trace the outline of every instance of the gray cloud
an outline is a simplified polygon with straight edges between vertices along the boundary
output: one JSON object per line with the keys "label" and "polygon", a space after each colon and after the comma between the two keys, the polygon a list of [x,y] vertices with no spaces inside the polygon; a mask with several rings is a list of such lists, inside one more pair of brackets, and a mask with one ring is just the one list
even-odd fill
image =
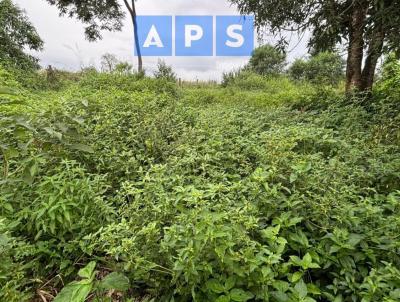
{"label": "gray cloud", "polygon": [[[112,53],[116,55],[122,60],[126,60],[136,64],[136,59],[133,54],[133,30],[129,19],[125,19],[125,25],[122,31],[113,33],[105,32],[101,41],[90,43],[84,39],[83,25],[76,20],[65,17],[60,17],[57,9],[51,6],[44,0],[14,0],[21,8],[25,9],[30,19],[36,27],[39,33],[45,42],[45,48],[43,52],[34,54],[41,59],[42,66],[50,65],[69,70],[77,70],[84,66],[92,65],[99,66],[100,58],[104,53]],[[206,1],[194,0],[190,1],[184,0],[138,0],[137,5],[138,13],[144,15],[159,15],[163,14],[172,15],[200,15],[237,14],[236,9],[225,0],[212,0]],[[234,58],[214,57],[187,58],[183,57],[164,57],[164,61],[173,66],[179,77],[189,80],[193,79],[206,80],[220,80],[222,72],[237,68],[246,64],[248,58],[238,57]],[[305,39],[298,44],[298,37],[293,37],[289,49],[294,48],[289,54],[289,61],[306,54]],[[149,74],[155,69],[158,59],[151,57],[144,57],[144,65]],[[274,38],[269,37],[266,42],[274,43]]]}

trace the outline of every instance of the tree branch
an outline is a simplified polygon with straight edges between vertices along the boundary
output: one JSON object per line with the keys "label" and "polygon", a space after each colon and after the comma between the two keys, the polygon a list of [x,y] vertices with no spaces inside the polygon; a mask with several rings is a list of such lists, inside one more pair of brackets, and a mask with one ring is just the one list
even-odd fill
{"label": "tree branch", "polygon": [[132,7],[131,5],[133,15],[136,17],[136,11],[135,4],[135,0],[132,0]]}
{"label": "tree branch", "polygon": [[134,13],[133,8],[130,6],[127,0],[124,0],[125,5],[131,15],[132,19],[134,15]]}

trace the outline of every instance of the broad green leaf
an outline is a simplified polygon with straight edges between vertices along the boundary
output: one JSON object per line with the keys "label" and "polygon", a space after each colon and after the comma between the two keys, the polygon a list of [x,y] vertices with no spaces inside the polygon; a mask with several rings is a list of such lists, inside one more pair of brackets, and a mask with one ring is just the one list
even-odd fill
{"label": "broad green leaf", "polygon": [[315,295],[319,295],[321,294],[321,290],[315,285],[313,284],[309,284],[307,285],[308,293]]}
{"label": "broad green leaf", "polygon": [[291,280],[289,280],[293,283],[295,283],[303,277],[303,273],[301,272],[296,272],[291,276]]}
{"label": "broad green leaf", "polygon": [[333,302],[343,302],[343,298],[342,295],[338,295],[337,298],[336,296]]}
{"label": "broad green leaf", "polygon": [[29,165],[27,168],[26,166],[23,172],[22,178],[25,183],[29,185],[32,185],[34,180],[34,178],[31,174]]}
{"label": "broad green leaf", "polygon": [[225,285],[224,286],[226,291],[228,291],[234,287],[236,282],[236,278],[232,276],[230,277],[225,281]]}
{"label": "broad green leaf", "polygon": [[303,257],[302,264],[303,269],[308,269],[310,266],[312,262],[312,258],[310,254],[308,253]]}
{"label": "broad green leaf", "polygon": [[291,262],[297,266],[301,266],[302,262],[302,260],[297,256],[290,256],[290,260],[293,261]]}
{"label": "broad green leaf", "polygon": [[303,280],[301,280],[295,285],[294,289],[297,294],[299,297],[299,298],[303,299],[307,296],[308,292],[307,286],[306,285]]}
{"label": "broad green leaf", "polygon": [[281,292],[286,292],[289,288],[289,283],[284,281],[278,280],[277,280],[273,282],[272,286],[277,290]]}
{"label": "broad green leaf", "polygon": [[360,243],[360,241],[365,237],[359,234],[355,234],[353,233],[349,235],[349,237],[348,244],[352,247],[354,247]]}
{"label": "broad green leaf", "polygon": [[84,123],[84,119],[79,117],[71,117],[71,120],[75,122],[80,125],[83,125]]}
{"label": "broad green leaf", "polygon": [[227,302],[231,301],[229,296],[223,295],[219,297],[214,301],[217,302]]}
{"label": "broad green leaf", "polygon": [[261,268],[261,272],[264,278],[268,276],[270,276],[270,277],[274,275],[273,270],[272,272],[271,266],[264,266]]}
{"label": "broad green leaf", "polygon": [[10,241],[9,237],[5,234],[0,234],[0,246],[1,248],[6,246],[9,242]]}
{"label": "broad green leaf", "polygon": [[301,231],[296,232],[298,233],[294,233],[290,234],[289,238],[294,241],[300,244],[304,247],[308,247],[310,246],[309,243],[307,236]]}
{"label": "broad green leaf", "polygon": [[30,125],[28,121],[27,121],[22,118],[16,118],[15,121],[16,125],[20,126],[31,131],[35,132],[36,130],[35,128]]}
{"label": "broad green leaf", "polygon": [[271,240],[276,239],[276,237],[279,233],[280,229],[280,225],[278,225],[274,227],[269,227],[261,231],[261,234],[263,238],[269,239]]}
{"label": "broad green leaf", "polygon": [[78,282],[79,287],[78,285],[77,288],[73,295],[72,300],[71,302],[81,302],[85,301],[87,297],[90,293],[93,285],[92,283],[83,284],[79,284]]}
{"label": "broad green leaf", "polygon": [[91,279],[93,273],[96,265],[96,262],[94,261],[92,261],[83,268],[79,270],[78,275],[83,278],[90,279]]}
{"label": "broad green leaf", "polygon": [[211,279],[206,282],[206,287],[213,292],[218,293],[223,293],[225,290],[224,286],[217,280],[215,279]]}
{"label": "broad green leaf", "polygon": [[56,125],[59,130],[63,133],[64,133],[64,134],[68,132],[68,126],[63,123],[57,123]]}
{"label": "broad green leaf", "polygon": [[400,289],[396,289],[392,291],[389,294],[389,295],[392,299],[396,299],[400,300]]}
{"label": "broad green leaf", "polygon": [[71,302],[75,292],[77,288],[77,286],[74,282],[73,284],[69,284],[64,287],[58,294],[55,298],[53,302]]}
{"label": "broad green leaf", "polygon": [[19,92],[15,89],[9,87],[1,86],[0,87],[0,95],[17,95],[18,93]]}
{"label": "broad green leaf", "polygon": [[19,156],[19,151],[17,149],[13,148],[9,148],[3,152],[5,153],[5,154],[8,159],[15,158]]}
{"label": "broad green leaf", "polygon": [[292,226],[296,225],[302,221],[303,221],[303,218],[299,217],[293,217],[295,218],[291,218],[288,225],[289,227]]}
{"label": "broad green leaf", "polygon": [[107,290],[111,290],[112,289],[120,291],[127,291],[129,288],[130,284],[129,280],[126,276],[122,274],[117,272],[113,272],[105,277],[100,283],[100,287]]}
{"label": "broad green leaf", "polygon": [[92,288],[92,283],[85,284],[81,284],[77,282],[72,282],[63,288],[53,301],[54,302],[84,302],[89,294]]}
{"label": "broad green leaf", "polygon": [[44,131],[48,133],[51,137],[56,138],[61,141],[63,136],[62,133],[58,132],[53,129],[49,127],[47,127],[43,128]]}
{"label": "broad green leaf", "polygon": [[230,296],[231,300],[238,302],[247,301],[253,298],[254,296],[251,292],[242,290],[243,289],[232,289],[230,293]]}
{"label": "broad green leaf", "polygon": [[275,291],[270,294],[279,302],[285,302],[289,301],[289,298],[287,294],[283,292],[279,291]]}
{"label": "broad green leaf", "polygon": [[89,103],[88,100],[84,100],[86,99],[82,100],[81,101],[81,102],[84,107],[88,107]]}
{"label": "broad green leaf", "polygon": [[3,203],[2,206],[4,209],[11,213],[12,212],[14,211],[13,206],[9,203]]}
{"label": "broad green leaf", "polygon": [[82,144],[74,144],[70,145],[70,148],[76,150],[77,150],[88,153],[94,153],[94,149],[90,146]]}

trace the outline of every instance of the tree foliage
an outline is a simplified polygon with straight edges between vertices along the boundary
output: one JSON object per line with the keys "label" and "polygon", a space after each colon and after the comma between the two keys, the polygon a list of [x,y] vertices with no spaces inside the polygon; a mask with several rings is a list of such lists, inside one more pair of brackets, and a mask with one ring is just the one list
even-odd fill
{"label": "tree foliage", "polygon": [[171,82],[176,82],[176,79],[177,81],[176,75],[171,66],[169,66],[164,62],[166,61],[159,60],[157,65],[157,69],[154,73],[154,77],[157,79],[164,79]]}
{"label": "tree foliage", "polygon": [[[86,24],[85,33],[86,36],[89,41],[94,41],[102,38],[101,31],[105,30],[110,31],[120,31],[122,28],[125,15],[118,0],[93,0],[89,1],[81,0],[47,0],[51,5],[55,5],[59,10],[61,15],[66,15],[70,17],[74,17]],[[130,15],[133,24],[135,45],[138,55],[138,72],[142,74],[143,72],[143,65],[141,51],[139,45],[137,17],[135,4],[135,0],[131,0],[130,5],[128,0],[124,0],[123,2]]]}
{"label": "tree foliage", "polygon": [[101,70],[104,72],[110,72],[114,71],[116,66],[118,63],[119,62],[117,57],[113,54],[107,53],[101,56]]}
{"label": "tree foliage", "polygon": [[312,31],[308,46],[316,52],[334,49],[337,44],[348,46],[348,53],[346,73],[347,90],[357,89],[362,90],[370,90],[373,84],[376,66],[379,58],[383,53],[390,51],[400,52],[400,1],[396,0],[355,0],[332,1],[316,0],[304,1],[290,0],[286,1],[276,0],[229,0],[236,4],[242,13],[254,13],[256,22],[259,29],[266,27],[276,34],[287,30],[303,32],[307,30]]}
{"label": "tree foliage", "polygon": [[254,50],[250,59],[249,64],[249,68],[255,72],[262,75],[276,75],[282,73],[283,70],[286,64],[286,55],[285,53],[270,45],[266,45],[258,47]]}
{"label": "tree foliage", "polygon": [[291,65],[289,69],[289,73],[292,78],[296,80],[307,80],[316,84],[324,85],[328,84],[333,85],[337,85],[340,81],[344,79],[344,61],[338,54],[329,52],[322,52],[306,60],[298,59]]}
{"label": "tree foliage", "polygon": [[3,64],[8,64],[14,67],[25,69],[38,68],[38,60],[25,52],[26,48],[37,51],[41,50],[43,46],[43,42],[34,27],[28,19],[23,10],[21,9],[10,0],[0,0],[0,59]]}
{"label": "tree foliage", "polygon": [[65,15],[69,17],[75,17],[86,25],[85,30],[85,34],[88,40],[91,41],[102,39],[101,31],[105,30],[110,31],[119,31],[122,27],[122,21],[125,15],[119,2],[115,0],[93,0],[89,1],[81,0],[46,0],[52,5],[56,6],[59,10],[61,15]]}

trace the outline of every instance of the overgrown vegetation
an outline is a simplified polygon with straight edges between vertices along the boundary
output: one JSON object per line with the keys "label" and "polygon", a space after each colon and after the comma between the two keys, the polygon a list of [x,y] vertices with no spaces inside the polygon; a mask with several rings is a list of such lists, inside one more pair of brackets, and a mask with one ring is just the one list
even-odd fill
{"label": "overgrown vegetation", "polygon": [[289,70],[289,74],[293,79],[298,80],[305,80],[315,84],[330,85],[337,86],[340,82],[344,80],[344,61],[338,54],[329,52],[322,52],[313,56],[307,60],[298,59],[291,65]]}
{"label": "overgrown vegetation", "polygon": [[267,44],[259,47],[254,50],[250,59],[248,66],[248,68],[258,74],[266,76],[274,76],[278,75],[282,73],[286,64],[286,54],[282,51],[279,50],[272,46]]}
{"label": "overgrown vegetation", "polygon": [[[347,63],[347,88],[372,89],[375,66],[384,46],[397,51],[397,25],[381,26],[388,16],[396,16],[398,3],[358,1],[346,5],[348,13],[330,18],[343,7],[327,7],[325,2],[310,16],[310,9],[316,2],[305,3],[265,1],[261,7],[257,1],[234,1],[243,12],[255,12],[258,25],[271,25],[276,32],[290,24],[304,27],[325,24],[326,30],[315,27],[310,44],[316,54],[306,61],[298,60],[285,72],[286,54],[269,45],[256,49],[248,65],[242,69],[225,74],[222,85],[199,83],[176,83],[176,73],[161,60],[153,78],[146,77],[139,62],[139,73],[132,72],[133,66],[108,53],[102,57],[102,73],[91,67],[76,73],[58,70],[50,66],[38,72],[37,60],[24,52],[26,48],[40,50],[42,42],[22,11],[9,0],[0,3],[0,37],[4,42],[0,48],[0,301],[14,302],[157,301],[240,302],[245,301],[302,302],[391,302],[400,301],[400,64],[394,55],[388,57],[377,85],[367,94],[343,94],[343,62],[337,54],[320,50],[332,51],[340,39],[350,36],[349,54],[357,55],[363,48],[356,44],[365,40],[369,46],[364,71],[350,57]],[[65,14],[77,17],[87,25],[85,33],[90,40],[101,38],[101,30],[120,30],[124,14],[118,1],[95,2],[47,0]],[[136,14],[134,3],[125,1],[134,22]],[[350,22],[363,20],[363,26],[348,29]]]}
{"label": "overgrown vegetation", "polygon": [[23,84],[12,71],[0,69],[0,262],[0,301],[137,301],[332,301],[380,301],[391,302],[400,300],[400,238],[400,151],[399,62],[392,58],[386,66],[382,78],[369,98],[347,98],[339,88],[304,82],[294,82],[285,76],[267,77],[246,71],[234,76],[224,87],[180,88],[168,77],[153,79],[125,72],[99,73],[93,70],[61,77],[56,73],[57,87],[48,84],[46,77],[38,76],[41,86]]}
{"label": "overgrown vegetation", "polygon": [[365,92],[371,91],[375,81],[375,76],[379,61],[382,56],[392,52],[396,53],[398,58],[400,52],[399,25],[400,5],[399,1],[369,0],[341,1],[337,2],[314,0],[307,1],[245,0],[230,0],[231,3],[235,4],[242,14],[254,14],[256,24],[261,34],[264,28],[268,28],[270,33],[279,38],[278,44],[282,48],[286,47],[291,36],[287,32],[293,32],[298,34],[311,33],[308,43],[309,51],[315,54],[324,51],[332,51],[339,47],[345,47],[347,51],[346,76],[346,91],[351,94],[358,91]]}
{"label": "overgrown vegetation", "polygon": [[43,46],[43,42],[34,27],[30,22],[25,14],[25,12],[10,0],[0,0],[0,61],[2,65],[6,65],[12,68],[24,69],[24,71],[39,68],[38,60],[32,56],[24,52],[25,48],[33,50],[40,50]]}

